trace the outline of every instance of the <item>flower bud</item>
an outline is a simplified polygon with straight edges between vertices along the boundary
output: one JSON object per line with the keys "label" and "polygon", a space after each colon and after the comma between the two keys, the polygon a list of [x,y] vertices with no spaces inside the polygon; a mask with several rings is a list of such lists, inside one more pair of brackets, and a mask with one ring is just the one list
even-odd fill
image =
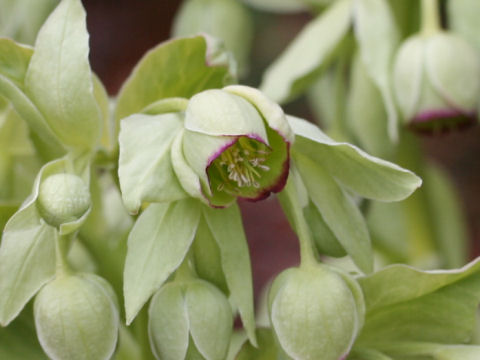
{"label": "flower bud", "polygon": [[[218,207],[227,206],[238,197],[255,201],[265,198],[272,192],[281,191],[285,185],[289,167],[289,146],[293,139],[293,134],[280,107],[268,99],[258,90],[243,86],[232,86],[219,90],[208,90],[191,97],[185,115],[185,132],[183,136],[183,152],[186,162],[198,178],[201,190],[197,196],[206,198],[211,206]],[[176,168],[177,175],[182,183],[181,174],[185,172]]]}
{"label": "flower bud", "polygon": [[34,310],[35,323],[38,337],[42,348],[51,359],[67,359],[71,360],[84,359],[92,360],[99,359],[109,359],[113,353],[117,340],[119,321],[115,295],[109,284],[103,279],[91,274],[78,274],[58,277],[43,287],[35,299]]}
{"label": "flower bud", "polygon": [[415,131],[427,133],[434,132],[445,132],[453,128],[460,128],[473,124],[477,117],[478,102],[480,98],[480,64],[478,55],[468,43],[456,35],[446,32],[439,32],[434,34],[413,36],[406,40],[400,48],[396,56],[394,67],[394,88],[397,100],[405,122]]}
{"label": "flower bud", "polygon": [[327,360],[337,360],[345,358],[349,352],[358,333],[363,325],[364,313],[364,301],[359,285],[347,275],[325,265],[315,265],[303,268],[292,268],[285,271],[278,276],[273,283],[269,295],[269,309],[272,327],[283,350],[292,358],[310,360],[318,359]]}
{"label": "flower bud", "polygon": [[232,332],[233,320],[232,312],[229,302],[223,293],[212,285],[205,281],[197,279],[185,282],[173,282],[162,287],[152,299],[149,310],[149,333],[152,350],[156,358],[164,360],[173,360],[189,358],[203,358],[209,360],[225,360]]}
{"label": "flower bud", "polygon": [[51,225],[57,227],[62,224],[78,220],[87,211],[90,206],[91,202],[89,189],[85,183],[79,176],[65,173],[49,175],[41,184],[37,201],[37,206],[41,215],[46,222]]}

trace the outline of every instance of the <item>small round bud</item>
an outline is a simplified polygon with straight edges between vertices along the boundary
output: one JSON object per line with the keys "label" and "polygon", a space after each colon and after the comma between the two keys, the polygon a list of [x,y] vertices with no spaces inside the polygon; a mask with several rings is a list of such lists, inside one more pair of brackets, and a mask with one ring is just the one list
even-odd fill
{"label": "small round bud", "polygon": [[42,348],[51,359],[90,360],[109,359],[115,349],[118,334],[119,320],[115,295],[109,284],[103,279],[91,274],[61,276],[44,286],[35,299],[34,312],[36,330]]}
{"label": "small round bud", "polygon": [[273,329],[283,350],[292,358],[310,360],[318,359],[329,360],[338,360],[346,356],[363,324],[364,310],[363,296],[357,283],[347,275],[322,265],[308,267],[288,269],[278,276],[273,283],[269,295],[269,311]]}
{"label": "small round bud", "polygon": [[37,205],[40,213],[44,220],[49,224],[56,227],[62,224],[74,221],[80,218],[88,209],[91,203],[89,189],[83,180],[78,176],[71,174],[61,173],[63,174],[55,174],[48,177],[41,183],[38,198]]}

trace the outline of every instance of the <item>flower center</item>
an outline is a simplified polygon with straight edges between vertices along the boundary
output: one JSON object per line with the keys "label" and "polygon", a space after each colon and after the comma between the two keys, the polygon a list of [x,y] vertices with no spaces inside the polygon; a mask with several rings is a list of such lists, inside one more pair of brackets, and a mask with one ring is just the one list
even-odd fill
{"label": "flower center", "polygon": [[256,140],[245,137],[240,137],[237,142],[225,150],[214,162],[215,165],[218,170],[223,181],[218,185],[217,190],[221,191],[223,190],[229,193],[239,194],[240,188],[249,187],[259,188],[261,186],[258,181],[261,177],[261,172],[268,172],[270,169],[265,163],[271,151],[268,146]]}

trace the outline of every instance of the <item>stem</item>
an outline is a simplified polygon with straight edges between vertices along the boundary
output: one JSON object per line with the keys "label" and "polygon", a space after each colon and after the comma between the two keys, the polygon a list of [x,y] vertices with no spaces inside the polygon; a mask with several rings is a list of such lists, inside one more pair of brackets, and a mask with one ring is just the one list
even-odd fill
{"label": "stem", "polygon": [[299,204],[296,188],[294,183],[295,179],[293,168],[284,191],[279,194],[279,199],[283,207],[291,210],[291,220],[293,223],[299,240],[301,261],[300,266],[308,266],[317,264],[317,260],[313,248],[313,243],[308,225],[305,219],[300,203]]}
{"label": "stem", "polygon": [[72,273],[72,269],[68,263],[67,257],[70,239],[68,236],[64,236],[58,235],[55,240],[56,244],[56,276],[68,275]]}
{"label": "stem", "polygon": [[421,32],[425,35],[427,35],[438,32],[441,28],[440,20],[439,16],[440,14],[438,0],[422,0],[422,9],[421,28]]}

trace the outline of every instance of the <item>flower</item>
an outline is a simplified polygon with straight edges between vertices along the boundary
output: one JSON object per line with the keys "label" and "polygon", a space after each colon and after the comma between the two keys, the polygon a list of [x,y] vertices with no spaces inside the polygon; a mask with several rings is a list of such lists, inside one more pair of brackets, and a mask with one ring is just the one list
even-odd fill
{"label": "flower", "polygon": [[404,42],[397,53],[394,68],[394,88],[397,100],[405,121],[412,130],[425,133],[434,132],[444,132],[454,128],[464,127],[473,124],[477,117],[478,102],[480,98],[480,67],[478,55],[468,43],[456,35],[446,32],[436,32],[432,34],[421,34],[412,36]]}
{"label": "flower", "polygon": [[[229,205],[238,197],[254,201],[266,198],[270,193],[281,191],[285,185],[289,168],[289,147],[293,140],[293,134],[281,108],[256,89],[244,86],[230,86],[223,89],[207,90],[197,94],[191,98],[185,111],[184,128],[181,147],[175,150],[183,152],[184,162],[173,161],[173,166],[182,185],[193,195],[206,200],[212,207],[223,207]],[[197,185],[192,186],[190,179],[185,178],[185,166],[189,167]],[[172,157],[179,158],[178,153]]]}

